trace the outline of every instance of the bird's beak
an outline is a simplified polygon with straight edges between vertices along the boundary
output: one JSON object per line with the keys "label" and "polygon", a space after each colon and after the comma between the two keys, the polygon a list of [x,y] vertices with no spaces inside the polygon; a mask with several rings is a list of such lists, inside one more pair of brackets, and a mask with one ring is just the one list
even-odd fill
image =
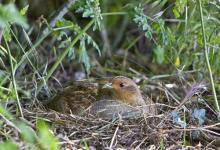
{"label": "bird's beak", "polygon": [[101,88],[105,88],[112,89],[112,83],[107,83]]}

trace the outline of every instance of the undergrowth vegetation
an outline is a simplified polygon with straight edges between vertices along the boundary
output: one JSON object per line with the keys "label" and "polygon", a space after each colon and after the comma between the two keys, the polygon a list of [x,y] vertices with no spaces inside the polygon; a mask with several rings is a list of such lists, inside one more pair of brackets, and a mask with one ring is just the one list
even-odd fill
{"label": "undergrowth vegetation", "polygon": [[[220,91],[220,2],[213,0],[177,0],[173,1],[165,0],[118,1],[114,0],[69,0],[65,2],[58,0],[32,2],[27,0],[19,0],[14,3],[0,1],[0,119],[0,149],[8,150],[17,149],[42,149],[79,148],[88,149],[92,146],[103,149],[107,147],[111,149],[118,148],[149,148],[153,145],[157,149],[194,147],[207,148],[217,148],[220,144],[220,130],[219,126],[220,110],[219,105]],[[141,89],[158,104],[159,114],[154,121],[138,120],[118,120],[110,122],[101,121],[97,119],[72,117],[61,114],[55,115],[44,108],[42,104],[53,96],[55,91],[73,80],[90,79],[97,79],[118,75],[127,76],[137,81]],[[132,131],[127,136],[128,128]],[[98,142],[100,148],[96,147]],[[98,132],[102,127],[103,131]],[[72,124],[66,127],[68,123]]]}

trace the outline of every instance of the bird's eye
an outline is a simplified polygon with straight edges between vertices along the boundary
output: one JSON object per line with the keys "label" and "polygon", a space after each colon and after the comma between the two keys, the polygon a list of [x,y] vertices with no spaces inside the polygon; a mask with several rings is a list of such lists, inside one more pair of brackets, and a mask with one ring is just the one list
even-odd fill
{"label": "bird's eye", "polygon": [[124,83],[120,83],[120,87],[124,87]]}

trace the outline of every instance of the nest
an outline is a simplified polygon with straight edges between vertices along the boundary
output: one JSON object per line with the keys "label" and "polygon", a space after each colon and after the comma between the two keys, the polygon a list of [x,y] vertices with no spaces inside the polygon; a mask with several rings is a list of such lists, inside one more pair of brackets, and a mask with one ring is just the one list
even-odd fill
{"label": "nest", "polygon": [[[191,99],[190,103],[187,102],[177,105],[177,107],[168,104],[169,102],[164,101],[164,103],[157,103],[159,112],[158,115],[152,116],[143,116],[136,118],[123,118],[119,116],[109,120],[107,120],[87,115],[82,117],[70,114],[62,114],[51,110],[49,111],[38,105],[30,105],[30,102],[23,106],[24,119],[20,118],[6,118],[5,115],[1,115],[1,129],[0,140],[3,141],[10,139],[20,147],[20,149],[33,149],[33,145],[27,144],[21,136],[22,134],[20,130],[15,124],[16,120],[21,120],[27,124],[34,132],[37,132],[37,121],[40,119],[47,123],[51,132],[56,138],[61,149],[141,149],[183,149],[204,148],[206,149],[211,148],[215,149],[220,146],[220,123],[217,122],[217,115],[206,102],[193,101],[193,94],[188,93],[187,99]],[[201,125],[201,120],[192,117],[192,111],[195,108],[203,108],[206,112],[206,117]],[[15,101],[7,108],[12,114],[16,113]],[[43,149],[36,143],[35,147]],[[167,97],[163,95],[167,101]],[[188,123],[184,126],[184,122]],[[186,120],[179,120],[184,118]]]}
{"label": "nest", "polygon": [[[105,120],[93,117],[81,117],[73,115],[67,115],[55,112],[56,111],[46,111],[43,109],[29,107],[24,109],[25,122],[32,127],[33,130],[36,130],[36,121],[40,118],[47,122],[50,127],[52,134],[57,137],[61,149],[85,149],[88,145],[88,149],[155,149],[163,148],[170,149],[195,148],[216,148],[218,145],[220,124],[216,123],[217,124],[206,125],[198,127],[192,123],[190,127],[182,128],[171,119],[167,113],[159,115],[129,119],[124,119],[117,117],[111,120]],[[5,118],[5,120],[3,124],[4,132],[13,137],[13,141],[17,143],[21,149],[31,149],[22,139],[21,141],[19,130]],[[6,136],[0,135],[1,140],[5,140]],[[191,142],[189,147],[186,143],[186,140]],[[13,126],[16,130],[11,130]]]}

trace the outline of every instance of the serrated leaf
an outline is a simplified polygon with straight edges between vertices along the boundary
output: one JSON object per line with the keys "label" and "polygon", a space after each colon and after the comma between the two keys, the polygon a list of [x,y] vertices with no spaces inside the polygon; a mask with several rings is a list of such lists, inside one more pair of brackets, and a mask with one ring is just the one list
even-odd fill
{"label": "serrated leaf", "polygon": [[95,48],[98,52],[99,56],[101,56],[101,52],[98,46],[95,41],[91,38],[92,37],[86,34],[84,37],[85,37],[88,45],[91,44],[92,44],[92,47]]}
{"label": "serrated leaf", "polygon": [[143,9],[141,5],[138,5],[140,6],[134,8],[135,12],[136,13],[134,18],[133,19],[133,20],[138,26],[140,28],[145,32],[145,37],[151,40],[152,38],[152,33],[153,31],[150,25],[149,25],[147,16],[144,14]]}
{"label": "serrated leaf", "polygon": [[81,42],[80,40],[79,54],[79,62],[82,62],[85,66],[87,72],[89,72],[90,68],[89,56],[88,56],[85,46],[85,42],[83,39]]}
{"label": "serrated leaf", "polygon": [[75,49],[73,48],[71,48],[68,53],[68,58],[72,59],[70,60],[75,59]]}
{"label": "serrated leaf", "polygon": [[95,22],[93,27],[93,31],[94,31],[98,28],[100,31],[101,27],[101,20],[103,19],[101,14],[101,10],[99,0],[86,0],[86,3],[84,5],[80,5],[76,11],[76,12],[80,12],[84,14],[81,16],[86,17],[94,18]]}

